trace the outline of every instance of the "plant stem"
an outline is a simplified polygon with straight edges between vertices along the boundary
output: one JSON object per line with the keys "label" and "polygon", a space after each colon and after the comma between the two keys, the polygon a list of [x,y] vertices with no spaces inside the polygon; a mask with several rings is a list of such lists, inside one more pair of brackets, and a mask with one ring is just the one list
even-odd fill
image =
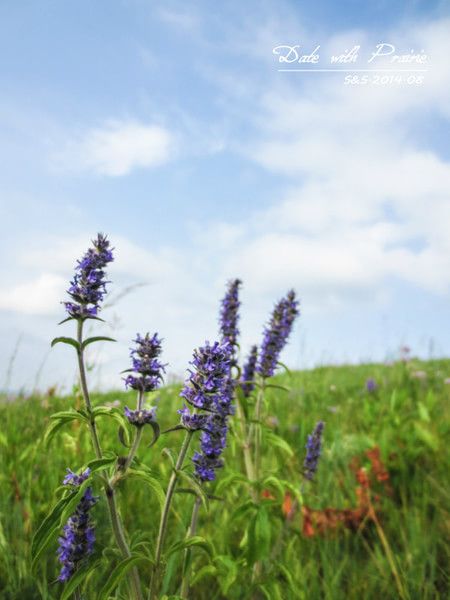
{"label": "plant stem", "polygon": [[390,547],[389,543],[385,535],[382,527],[379,521],[374,508],[371,501],[369,501],[370,518],[374,521],[377,532],[383,547],[397,587],[399,595],[402,600],[406,600],[408,597],[403,587],[396,565],[395,560]]}
{"label": "plant stem", "polygon": [[164,506],[161,515],[159,530],[156,544],[155,557],[155,562],[153,568],[150,582],[148,600],[154,600],[157,598],[157,588],[159,584],[161,557],[165,538],[170,507],[178,478],[178,471],[182,468],[184,460],[186,456],[193,433],[193,431],[187,431],[186,435],[179,453],[176,464],[171,476],[166,493]]}
{"label": "plant stem", "polygon": [[250,481],[252,481],[255,479],[253,462],[252,457],[251,450],[251,446],[247,437],[247,431],[245,415],[240,401],[238,397],[236,399],[236,405],[238,420],[240,424],[241,430],[241,434],[243,441],[242,446],[244,458],[244,462],[247,476]]}
{"label": "plant stem", "polygon": [[[255,502],[260,503],[260,493],[258,484],[260,479],[261,463],[261,449],[262,435],[261,416],[264,399],[265,387],[265,379],[261,378],[260,386],[258,389],[255,411],[255,434],[254,445],[255,443],[254,452],[254,470],[255,474],[254,478],[256,485]],[[261,561],[257,561],[253,566],[253,571],[252,580],[255,581],[260,577],[262,570],[262,565]]]}
{"label": "plant stem", "polygon": [[[84,360],[84,351],[82,347],[83,339],[83,322],[80,318],[77,325],[77,339],[79,346],[77,351],[80,379],[81,387],[86,409],[89,417],[89,426],[93,445],[96,456],[99,459],[103,457],[95,422],[92,412],[92,407],[87,382]],[[114,490],[105,478],[103,478],[103,483],[108,505],[112,529],[117,544],[122,554],[123,558],[127,558],[132,555],[127,543],[116,502]],[[143,600],[140,581],[138,572],[135,567],[131,572],[131,583],[134,593],[135,600]]]}
{"label": "plant stem", "polygon": [[[183,599],[187,599],[189,594],[190,574],[191,571],[190,566],[190,556],[191,552],[189,548],[186,548],[184,553],[183,570],[183,575],[180,594]],[[190,525],[187,534],[187,538],[194,536],[196,533],[199,511],[201,504],[201,498],[197,496],[194,503],[192,513]]]}
{"label": "plant stem", "polygon": [[102,458],[102,452],[97,432],[95,421],[92,414],[92,408],[87,382],[84,360],[84,351],[82,347],[83,337],[83,320],[79,319],[77,323],[77,340],[79,344],[79,348],[77,352],[79,371],[81,387],[86,409],[89,416],[89,425],[95,453],[97,458]]}
{"label": "plant stem", "polygon": [[136,432],[133,443],[122,470],[122,474],[128,469],[131,464],[136,453],[139,447],[142,436],[143,428],[139,427]]}
{"label": "plant stem", "polygon": [[258,391],[255,409],[255,438],[254,442],[255,446],[254,452],[255,452],[254,464],[255,476],[255,480],[259,481],[260,476],[261,464],[261,449],[262,435],[261,416],[264,399],[265,387],[265,379],[262,377],[260,386]]}

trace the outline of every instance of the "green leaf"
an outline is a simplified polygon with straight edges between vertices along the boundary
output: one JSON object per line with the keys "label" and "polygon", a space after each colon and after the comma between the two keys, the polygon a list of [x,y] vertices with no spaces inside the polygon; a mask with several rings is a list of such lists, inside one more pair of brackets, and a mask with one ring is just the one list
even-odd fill
{"label": "green leaf", "polygon": [[58,325],[60,325],[72,320],[75,320],[74,317],[70,316],[66,318],[59,322]]}
{"label": "green leaf", "polygon": [[421,402],[419,402],[418,405],[419,415],[421,419],[422,420],[426,422],[430,422],[430,417],[429,412],[426,406]]}
{"label": "green leaf", "polygon": [[196,479],[191,475],[185,471],[179,470],[177,472],[178,476],[186,481],[191,487],[196,494],[200,499],[205,510],[208,511],[209,509],[209,500],[207,495],[205,491]]}
{"label": "green leaf", "polygon": [[147,445],[147,449],[151,447],[156,443],[159,438],[161,433],[160,430],[159,424],[156,422],[151,422],[147,424],[150,425],[153,430],[153,438],[151,442]]}
{"label": "green leaf", "polygon": [[288,387],[277,384],[267,384],[263,387],[265,387],[265,389],[273,388],[274,389],[279,389],[286,392],[290,392],[291,391]]}
{"label": "green leaf", "polygon": [[244,516],[247,516],[247,513],[252,512],[257,510],[258,506],[251,500],[247,500],[242,504],[233,512],[230,520],[233,521],[238,519]]}
{"label": "green leaf", "polygon": [[126,575],[129,570],[141,562],[147,562],[152,565],[152,561],[148,557],[141,555],[132,555],[122,561],[113,569],[98,596],[96,600],[108,600],[109,597],[112,591],[117,588],[121,581]]}
{"label": "green leaf", "polygon": [[159,481],[155,478],[150,475],[142,469],[133,469],[129,468],[126,473],[127,476],[132,477],[138,478],[144,481],[151,488],[157,499],[160,506],[161,512],[164,506],[165,500],[165,494],[163,489]]}
{"label": "green leaf", "polygon": [[265,436],[268,443],[279,448],[285,452],[290,458],[295,454],[289,444],[281,437],[277,435],[272,432],[266,432]]}
{"label": "green leaf", "polygon": [[262,484],[264,488],[268,488],[275,489],[278,493],[280,501],[284,498],[285,487],[280,479],[273,475],[267,477],[263,480]]}
{"label": "green leaf", "polygon": [[214,565],[210,564],[204,566],[197,571],[197,573],[192,577],[190,582],[191,586],[193,586],[201,581],[206,577],[211,576],[216,576],[217,572],[217,568]]}
{"label": "green leaf", "polygon": [[123,413],[119,408],[113,407],[100,406],[93,408],[92,412],[94,419],[98,417],[104,416],[109,417],[115,420],[124,430],[124,436],[125,440],[128,445],[130,444],[130,439],[128,427],[129,424]]}
{"label": "green leaf", "polygon": [[217,494],[221,494],[223,490],[227,489],[235,483],[242,483],[249,486],[252,482],[244,475],[240,473],[232,473],[227,476],[220,478],[215,489]]}
{"label": "green leaf", "polygon": [[167,556],[168,557],[175,553],[188,548],[197,547],[205,551],[212,560],[214,553],[214,549],[211,543],[207,540],[201,536],[193,536],[186,539],[175,543],[168,549]]}
{"label": "green leaf", "polygon": [[52,414],[50,417],[51,420],[59,419],[63,419],[67,421],[76,420],[85,421],[89,421],[87,414],[83,411],[71,409],[67,411],[62,411]]}
{"label": "green leaf", "polygon": [[91,483],[89,479],[86,479],[80,486],[76,488],[75,493],[69,500],[64,507],[60,519],[60,526],[62,526],[73,513],[76,507],[80,501],[86,489]]}
{"label": "green leaf", "polygon": [[221,589],[224,596],[227,596],[229,589],[234,582],[237,578],[238,574],[238,565],[233,559],[226,555],[218,555],[214,560],[215,564],[219,564],[218,574],[218,578]]}
{"label": "green leaf", "polygon": [[285,370],[289,377],[292,377],[292,373],[285,363],[278,361],[277,360],[277,364]]}
{"label": "green leaf", "polygon": [[86,565],[76,571],[75,573],[65,585],[61,596],[59,600],[67,600],[75,592],[76,588],[84,583],[88,574],[93,571],[98,567],[100,561],[99,559]]}
{"label": "green leaf", "polygon": [[428,446],[432,451],[437,451],[439,447],[439,443],[437,438],[432,432],[427,429],[421,424],[418,422],[414,423],[415,432],[418,438]]}
{"label": "green leaf", "polygon": [[118,436],[119,440],[124,447],[129,448],[130,448],[129,434],[127,429],[126,429],[121,425],[119,428],[118,432]]}
{"label": "green leaf", "polygon": [[53,339],[51,343],[51,347],[53,347],[58,343],[62,343],[70,345],[77,349],[78,352],[80,348],[80,345],[78,341],[73,338],[69,337],[63,337],[65,336],[61,337],[57,337]]}
{"label": "green leaf", "polygon": [[101,336],[93,336],[95,337],[91,337],[84,340],[81,345],[81,349],[83,349],[90,344],[101,341],[109,341],[114,342],[118,341],[114,339],[109,337]]}
{"label": "green leaf", "polygon": [[161,454],[169,459],[173,468],[175,468],[176,461],[175,460],[174,454],[172,450],[166,447],[162,449]]}
{"label": "green leaf", "polygon": [[49,446],[51,441],[56,434],[67,422],[68,421],[54,421],[49,424],[44,434],[44,439],[43,437],[44,444],[47,448]]}
{"label": "green leaf", "polygon": [[34,573],[39,560],[42,554],[54,540],[58,536],[61,520],[61,516],[66,507],[77,494],[76,490],[70,492],[65,496],[53,507],[51,511],[43,521],[36,532],[33,538],[31,547],[32,569]]}
{"label": "green leaf", "polygon": [[43,442],[46,447],[48,447],[51,441],[59,429],[66,424],[74,420],[88,422],[88,417],[81,411],[70,410],[68,411],[62,411],[54,414],[49,417],[51,421],[46,430],[44,434]]}
{"label": "green leaf", "polygon": [[257,512],[251,521],[248,530],[248,543],[247,554],[250,565],[268,556],[270,548],[271,532],[270,522],[268,512],[264,506],[260,506]]}
{"label": "green leaf", "polygon": [[99,459],[95,459],[87,463],[86,467],[90,469],[91,474],[101,471],[105,470],[112,464],[116,462],[117,458],[115,455],[111,457],[103,458]]}

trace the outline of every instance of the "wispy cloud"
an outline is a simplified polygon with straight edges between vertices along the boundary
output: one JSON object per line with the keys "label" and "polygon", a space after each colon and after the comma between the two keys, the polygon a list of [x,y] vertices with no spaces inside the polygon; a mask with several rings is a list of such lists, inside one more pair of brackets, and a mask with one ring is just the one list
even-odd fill
{"label": "wispy cloud", "polygon": [[101,175],[115,177],[127,175],[135,169],[147,169],[159,166],[169,161],[175,150],[175,142],[174,135],[167,129],[161,126],[153,124],[148,124],[132,120],[112,120],[107,122],[102,126],[88,130],[74,139],[68,141],[62,152],[54,156],[54,165],[65,170],[84,171],[90,171]]}

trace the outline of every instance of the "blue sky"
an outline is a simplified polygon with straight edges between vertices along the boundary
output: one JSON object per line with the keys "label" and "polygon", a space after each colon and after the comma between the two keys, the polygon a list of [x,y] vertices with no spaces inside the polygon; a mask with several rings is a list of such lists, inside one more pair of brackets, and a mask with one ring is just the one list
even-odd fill
{"label": "blue sky", "polygon": [[[94,383],[103,386],[120,386],[119,371],[127,366],[128,345],[136,332],[157,331],[165,338],[166,357],[174,374],[183,375],[193,347],[217,335],[217,307],[228,277],[243,278],[242,351],[261,338],[261,329],[274,301],[294,286],[302,300],[302,315],[284,357],[295,368],[326,362],[381,360],[394,356],[399,344],[407,344],[420,356],[450,355],[450,242],[450,174],[448,132],[450,116],[450,16],[445,2],[313,2],[226,2],[213,8],[210,2],[3,2],[0,7],[1,94],[0,101],[0,250],[2,254],[0,300],[0,381],[16,388],[58,383],[70,389],[75,372],[68,349],[48,350],[49,339],[63,331],[55,325],[63,317],[60,303],[76,260],[99,230],[108,233],[116,249],[116,260],[111,269],[111,298],[130,286],[141,284],[104,313],[119,344],[101,348],[95,357]],[[392,42],[400,54],[423,50],[429,57],[423,85],[347,86],[343,74],[279,73],[273,46],[298,43],[307,53],[320,43],[322,57],[361,44],[361,66],[377,43]],[[11,376],[7,377],[8,361],[19,344]]]}

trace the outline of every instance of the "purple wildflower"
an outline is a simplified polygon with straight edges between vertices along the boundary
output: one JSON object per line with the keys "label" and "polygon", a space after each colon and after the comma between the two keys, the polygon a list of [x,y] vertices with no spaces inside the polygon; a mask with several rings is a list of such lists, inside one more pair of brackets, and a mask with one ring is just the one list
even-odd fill
{"label": "purple wildflower", "polygon": [[161,342],[156,332],[151,338],[149,332],[143,337],[138,334],[134,341],[137,347],[131,350],[132,368],[127,371],[131,373],[125,378],[125,386],[144,392],[149,392],[159,387],[160,383],[163,379],[162,374],[165,370],[165,365],[160,362],[158,358],[162,351]]}
{"label": "purple wildflower", "polygon": [[[59,540],[59,547],[57,552],[59,561],[62,565],[58,580],[64,582],[70,579],[83,559],[92,553],[95,540],[94,528],[89,516],[89,512],[92,507],[97,502],[98,498],[93,496],[91,488],[87,487],[83,495],[81,500],[63,528],[63,533]],[[91,470],[88,468],[79,475],[76,475],[71,469],[67,469],[68,473],[64,479],[63,484],[78,487],[89,477]]]}
{"label": "purple wildflower", "polygon": [[280,353],[284,347],[291,332],[295,318],[299,315],[298,302],[296,299],[295,293],[292,289],[286,296],[278,302],[274,309],[270,320],[264,331],[264,335],[260,353],[259,360],[256,370],[262,377],[266,378],[272,376],[275,371]]}
{"label": "purple wildflower", "polygon": [[306,446],[307,453],[304,462],[304,475],[307,479],[312,480],[317,470],[319,458],[321,454],[322,437],[324,426],[324,421],[319,421],[316,425],[311,435],[308,436],[308,440]]}
{"label": "purple wildflower", "polygon": [[225,448],[228,425],[228,416],[233,413],[232,401],[234,388],[231,376],[232,346],[226,340],[221,343],[216,342],[211,345],[207,341],[204,346],[194,351],[194,358],[192,364],[195,370],[190,375],[180,395],[195,409],[205,410],[207,414],[191,414],[189,408],[185,407],[180,410],[182,424],[189,429],[202,429],[200,440],[200,452],[195,453],[193,459],[196,476],[202,481],[212,481],[215,477],[215,470],[223,465],[220,456]]}
{"label": "purple wildflower", "polygon": [[67,474],[63,481],[63,485],[67,485],[80,486],[83,482],[87,480],[91,472],[90,468],[88,468],[84,471],[78,475],[69,468],[67,468]]}
{"label": "purple wildflower", "polygon": [[368,378],[366,381],[366,389],[368,393],[373,393],[377,390],[378,386],[376,382],[373,378]]}
{"label": "purple wildflower", "polygon": [[223,340],[228,342],[234,347],[237,343],[237,338],[239,333],[238,326],[240,301],[239,300],[239,288],[242,283],[239,279],[229,281],[227,291],[221,303],[220,320],[220,330]]}
{"label": "purple wildflower", "polygon": [[183,408],[177,411],[181,416],[181,423],[185,428],[193,431],[203,429],[206,427],[208,420],[208,414],[201,414],[191,413],[188,407],[183,406]]}
{"label": "purple wildflower", "polygon": [[100,308],[100,304],[106,291],[106,286],[105,273],[104,269],[109,262],[113,261],[112,249],[110,249],[110,243],[104,235],[99,233],[96,240],[93,240],[93,247],[89,248],[83,258],[77,262],[76,271],[73,279],[67,292],[73,300],[69,302],[64,302],[65,307],[70,317],[77,319],[84,319],[96,316]]}
{"label": "purple wildflower", "polygon": [[231,346],[227,341],[221,343],[217,342],[211,345],[208,341],[203,347],[194,350],[192,365],[196,371],[190,371],[190,375],[180,395],[193,407],[209,411],[213,411],[216,407],[220,406],[223,399],[226,398],[225,405],[229,406],[228,396],[230,384]]}
{"label": "purple wildflower", "polygon": [[256,345],[252,346],[252,347],[246,363],[244,364],[242,376],[240,385],[245,397],[248,397],[255,388],[254,380],[257,361],[258,355],[258,347]]}
{"label": "purple wildflower", "polygon": [[127,418],[129,423],[137,427],[140,427],[146,424],[155,422],[155,415],[156,407],[151,407],[150,409],[140,408],[132,410],[125,406],[124,413]]}

